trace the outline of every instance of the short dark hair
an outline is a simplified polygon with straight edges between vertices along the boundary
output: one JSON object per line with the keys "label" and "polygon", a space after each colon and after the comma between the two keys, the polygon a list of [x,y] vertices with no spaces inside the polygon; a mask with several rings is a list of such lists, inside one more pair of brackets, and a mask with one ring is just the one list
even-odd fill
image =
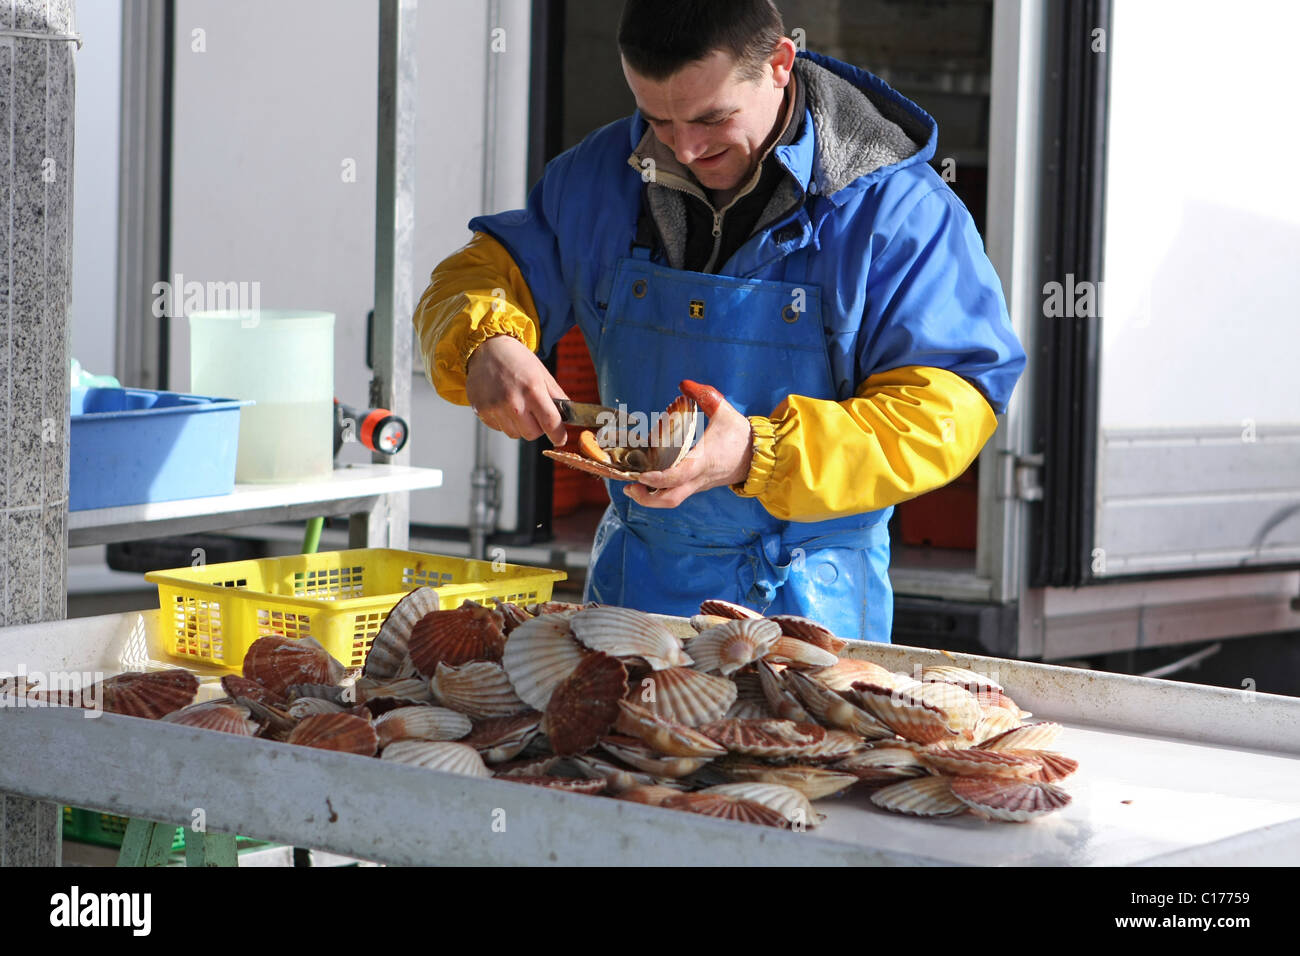
{"label": "short dark hair", "polygon": [[656,81],[664,80],[686,65],[700,60],[717,50],[728,53],[735,62],[742,78],[752,81],[762,75],[762,68],[785,31],[782,17],[772,0],[626,0],[618,33],[619,48],[628,65],[637,73]]}

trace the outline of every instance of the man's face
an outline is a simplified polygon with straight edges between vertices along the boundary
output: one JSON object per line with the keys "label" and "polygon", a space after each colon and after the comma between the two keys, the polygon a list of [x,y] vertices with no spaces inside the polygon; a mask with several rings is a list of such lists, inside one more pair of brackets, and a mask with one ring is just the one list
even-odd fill
{"label": "man's face", "polygon": [[702,185],[715,192],[739,188],[755,169],[777,121],[789,76],[789,67],[768,67],[757,81],[737,78],[734,60],[723,51],[716,51],[705,58],[686,66],[662,81],[651,80],[634,72],[624,60],[623,70],[640,111],[661,143],[671,149],[680,163],[690,169]]}

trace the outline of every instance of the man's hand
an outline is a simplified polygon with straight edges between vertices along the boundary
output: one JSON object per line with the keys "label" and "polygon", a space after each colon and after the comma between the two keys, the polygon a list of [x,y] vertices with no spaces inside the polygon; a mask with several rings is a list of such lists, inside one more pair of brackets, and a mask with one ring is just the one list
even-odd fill
{"label": "man's hand", "polygon": [[666,471],[646,472],[640,476],[640,483],[627,485],[624,493],[638,504],[652,508],[674,508],[691,495],[701,491],[742,482],[748,477],[752,456],[752,427],[748,419],[723,399],[716,389],[687,380],[681,383],[682,392],[697,402],[701,410],[709,419],[709,424],[696,447],[679,463]]}
{"label": "man's hand", "polygon": [[486,425],[512,438],[537,439],[545,433],[556,446],[565,444],[566,432],[559,413],[552,399],[567,397],[540,359],[518,340],[508,335],[497,335],[487,340],[474,351],[467,365],[466,392],[471,408]]}

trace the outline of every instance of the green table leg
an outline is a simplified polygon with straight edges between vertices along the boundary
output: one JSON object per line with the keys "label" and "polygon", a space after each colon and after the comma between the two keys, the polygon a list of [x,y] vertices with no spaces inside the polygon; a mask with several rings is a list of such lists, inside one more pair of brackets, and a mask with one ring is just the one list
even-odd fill
{"label": "green table leg", "polygon": [[174,824],[166,824],[140,819],[131,819],[128,823],[117,863],[117,867],[136,867],[165,866],[168,861],[176,829]]}
{"label": "green table leg", "polygon": [[187,867],[238,867],[238,859],[235,835],[199,832],[195,832],[187,828],[185,832],[185,854]]}

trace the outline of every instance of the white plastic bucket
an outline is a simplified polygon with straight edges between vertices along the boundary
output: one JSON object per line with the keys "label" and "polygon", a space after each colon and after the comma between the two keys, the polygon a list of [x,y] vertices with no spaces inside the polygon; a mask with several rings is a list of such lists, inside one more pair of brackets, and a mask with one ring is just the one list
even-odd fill
{"label": "white plastic bucket", "polygon": [[290,482],[328,478],[333,466],[333,341],[334,313],[290,310],[259,310],[250,312],[228,311],[196,312],[189,315],[191,334],[191,391],[197,394],[253,400],[256,404],[242,409],[235,480],[239,482]]}

